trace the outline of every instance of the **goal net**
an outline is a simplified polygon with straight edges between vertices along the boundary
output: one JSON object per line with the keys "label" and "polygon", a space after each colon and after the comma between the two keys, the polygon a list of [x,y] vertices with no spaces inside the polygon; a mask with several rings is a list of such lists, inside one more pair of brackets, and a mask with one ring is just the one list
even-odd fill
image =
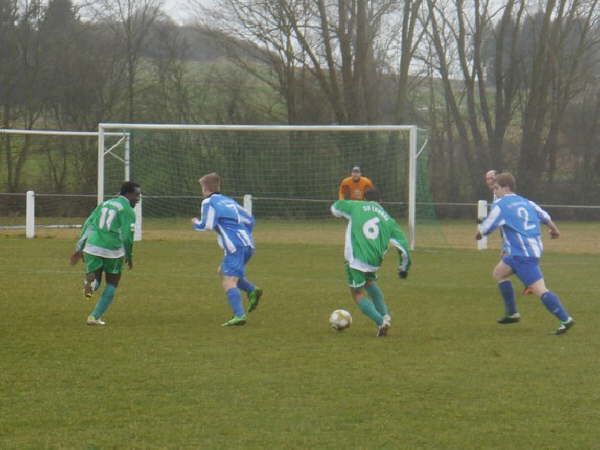
{"label": "goal net", "polygon": [[[49,130],[0,129],[0,151],[2,155],[2,164],[0,164],[0,232],[22,234],[29,224],[28,237],[33,237],[36,231],[79,227],[97,203],[97,164],[98,132]],[[126,178],[125,157],[128,135],[118,132],[108,132],[105,137],[105,143],[110,152],[120,159],[120,175],[122,180]]]}
{"label": "goal net", "polygon": [[424,149],[426,138],[422,131],[413,126],[277,126],[131,124],[99,124],[98,192],[100,200],[115,191],[122,180],[120,164],[103,156],[106,151],[103,135],[109,132],[128,133],[131,144],[131,179],[142,186],[143,198],[142,204],[144,233],[152,230],[168,232],[182,226],[189,227],[189,218],[199,214],[201,195],[198,179],[207,173],[216,172],[221,176],[223,192],[249,207],[258,219],[275,224],[306,223],[326,227],[333,222],[329,207],[338,197],[339,182],[350,175],[352,167],[360,166],[363,176],[370,178],[382,194],[384,206],[403,226],[413,245],[418,231],[423,230],[423,239],[430,240],[433,235],[426,230],[435,220],[426,170],[427,161]]}

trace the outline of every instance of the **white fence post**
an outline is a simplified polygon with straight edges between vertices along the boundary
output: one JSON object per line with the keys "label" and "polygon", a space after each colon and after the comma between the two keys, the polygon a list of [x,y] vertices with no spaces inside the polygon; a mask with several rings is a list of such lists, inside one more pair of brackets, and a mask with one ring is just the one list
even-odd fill
{"label": "white fence post", "polygon": [[[487,217],[488,211],[488,202],[485,200],[479,200],[477,209],[478,229],[481,229],[480,223]],[[487,237],[485,236],[477,242],[477,246],[478,250],[483,250],[487,249]]]}
{"label": "white fence post", "polygon": [[26,238],[35,238],[35,196],[34,191],[29,190],[26,194]]}
{"label": "white fence post", "polygon": [[245,194],[243,197],[243,206],[246,211],[251,215],[252,215],[252,195],[250,194]]}
{"label": "white fence post", "polygon": [[136,214],[136,221],[134,225],[134,241],[141,241],[142,239],[142,197],[140,194],[140,199],[138,203],[136,205],[134,209]]}

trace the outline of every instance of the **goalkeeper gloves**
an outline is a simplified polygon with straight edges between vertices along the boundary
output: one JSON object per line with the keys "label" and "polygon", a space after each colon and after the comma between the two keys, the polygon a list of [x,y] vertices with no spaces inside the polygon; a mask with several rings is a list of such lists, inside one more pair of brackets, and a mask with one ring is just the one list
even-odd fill
{"label": "goalkeeper gloves", "polygon": [[406,279],[408,275],[408,271],[406,270],[402,270],[400,267],[397,272],[400,279]]}

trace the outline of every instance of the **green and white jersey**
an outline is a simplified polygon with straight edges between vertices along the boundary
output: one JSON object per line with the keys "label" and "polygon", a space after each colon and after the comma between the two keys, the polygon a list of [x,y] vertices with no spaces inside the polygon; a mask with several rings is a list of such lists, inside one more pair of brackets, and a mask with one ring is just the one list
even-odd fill
{"label": "green and white jersey", "polygon": [[133,244],[133,228],[136,218],[135,212],[128,199],[122,196],[108,200],[97,206],[83,225],[76,247],[78,251],[105,258],[119,258],[125,256],[127,260],[131,260]]}
{"label": "green and white jersey", "polygon": [[385,211],[381,205],[375,202],[348,200],[339,200],[330,207],[334,216],[346,218],[349,222],[347,227],[345,239],[345,258],[351,268],[364,272],[374,272],[378,270],[389,247],[390,243],[399,250],[399,268],[403,271],[407,271],[411,263],[409,248],[404,234],[394,219]]}

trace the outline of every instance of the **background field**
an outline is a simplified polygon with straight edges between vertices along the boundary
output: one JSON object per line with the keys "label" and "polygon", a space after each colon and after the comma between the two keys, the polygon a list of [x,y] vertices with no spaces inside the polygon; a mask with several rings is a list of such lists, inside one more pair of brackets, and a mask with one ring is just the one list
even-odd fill
{"label": "background field", "polygon": [[[409,280],[400,281],[394,275],[395,255],[391,251],[379,277],[395,322],[387,339],[374,338],[375,329],[352,304],[343,280],[343,225],[341,221],[314,225],[267,222],[257,228],[258,253],[249,268],[249,276],[265,290],[264,301],[245,327],[224,330],[218,325],[230,315],[215,273],[221,254],[211,234],[189,233],[183,223],[166,233],[156,226],[136,248],[136,268],[126,273],[114,303],[106,316],[107,328],[89,328],[83,322],[93,304],[80,296],[82,266],[72,268],[65,263],[73,245],[74,231],[43,232],[33,241],[9,233],[0,235],[0,366],[0,448],[448,448],[597,448],[600,440],[598,333],[600,322],[597,289],[599,225],[564,223],[559,241],[547,241],[543,267],[549,286],[559,293],[578,323],[570,334],[560,337],[548,335],[558,325],[534,297],[517,297],[524,319],[517,325],[504,327],[494,324],[503,309],[490,273],[498,257],[497,250],[478,252],[463,247],[472,247],[473,224],[452,221],[441,225],[447,248],[418,248]],[[327,327],[328,313],[340,307],[351,310],[355,321],[353,327],[340,334]]]}

